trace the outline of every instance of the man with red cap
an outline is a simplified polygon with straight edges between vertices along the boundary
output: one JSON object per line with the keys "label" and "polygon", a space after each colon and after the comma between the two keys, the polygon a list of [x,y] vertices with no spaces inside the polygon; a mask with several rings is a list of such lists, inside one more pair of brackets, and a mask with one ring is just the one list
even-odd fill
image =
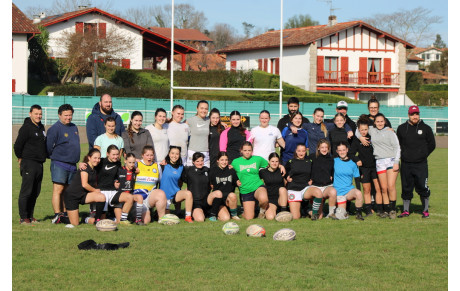
{"label": "man with red cap", "polygon": [[419,107],[414,105],[409,107],[408,114],[409,119],[398,127],[397,132],[397,136],[399,140],[401,151],[401,168],[400,166],[402,188],[403,212],[398,216],[399,218],[408,217],[410,214],[409,209],[411,200],[413,197],[413,191],[415,186],[415,191],[419,194],[423,209],[422,218],[429,218],[428,208],[429,204],[430,190],[428,186],[428,167],[427,158],[432,153],[436,146],[434,135],[432,129],[420,119],[420,112]]}

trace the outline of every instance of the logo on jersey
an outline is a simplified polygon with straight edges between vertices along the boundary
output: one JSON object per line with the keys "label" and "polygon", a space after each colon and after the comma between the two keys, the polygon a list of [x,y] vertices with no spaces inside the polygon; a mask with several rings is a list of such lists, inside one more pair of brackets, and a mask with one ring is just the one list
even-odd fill
{"label": "logo on jersey", "polygon": [[198,129],[199,128],[202,127],[206,125],[206,123],[202,123],[204,124],[197,124]]}
{"label": "logo on jersey", "polygon": [[205,176],[208,176],[208,174],[209,173],[205,172]]}
{"label": "logo on jersey", "polygon": [[157,173],[157,170],[156,169],[152,169],[153,174],[154,173]]}
{"label": "logo on jersey", "polygon": [[106,164],[105,169],[106,171],[107,169],[107,171],[115,167],[116,166],[109,167],[108,168]]}
{"label": "logo on jersey", "polygon": [[420,135],[424,132],[422,130],[418,130],[418,134]]}
{"label": "logo on jersey", "polygon": [[68,136],[68,133],[64,133],[64,135],[67,139]]}
{"label": "logo on jersey", "polygon": [[223,183],[225,186],[226,182],[230,182],[231,184],[232,180],[232,176],[231,175],[227,177],[216,177],[216,181],[218,183],[216,184]]}
{"label": "logo on jersey", "polygon": [[254,169],[257,170],[257,167],[255,162],[249,165],[240,165],[240,171],[248,170],[246,171],[248,172],[250,171],[250,169]]}
{"label": "logo on jersey", "polygon": [[294,194],[289,194],[289,200],[294,200],[295,196]]}

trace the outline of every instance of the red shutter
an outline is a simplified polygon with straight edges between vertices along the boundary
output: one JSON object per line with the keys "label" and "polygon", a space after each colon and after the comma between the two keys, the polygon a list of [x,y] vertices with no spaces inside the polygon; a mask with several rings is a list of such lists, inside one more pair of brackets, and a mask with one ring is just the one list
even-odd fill
{"label": "red shutter", "polygon": [[231,71],[236,71],[237,65],[237,61],[231,61]]}
{"label": "red shutter", "polygon": [[276,58],[275,61],[275,74],[279,75],[279,66],[280,62],[279,58]]}
{"label": "red shutter", "polygon": [[367,58],[365,57],[360,57],[359,60],[359,67],[358,78],[358,82],[359,84],[363,84],[367,83]]}
{"label": "red shutter", "polygon": [[15,86],[16,84],[16,80],[14,79],[12,79],[12,92],[16,92]]}
{"label": "red shutter", "polygon": [[349,82],[348,69],[349,58],[347,57],[341,57],[341,83],[347,84]]}
{"label": "red shutter", "polygon": [[122,67],[128,69],[130,69],[130,59],[122,59]]}
{"label": "red shutter", "polygon": [[75,25],[76,29],[76,33],[83,33],[84,25],[84,23],[82,22],[76,22]]}
{"label": "red shutter", "polygon": [[99,38],[104,39],[106,38],[106,23],[100,23],[98,24],[99,32]]}
{"label": "red shutter", "polygon": [[262,70],[261,71],[263,70],[263,66],[262,59],[258,59],[258,70]]}
{"label": "red shutter", "polygon": [[386,85],[390,85],[391,83],[391,58],[384,58],[384,84]]}
{"label": "red shutter", "polygon": [[264,59],[264,71],[267,72],[268,72],[268,59]]}
{"label": "red shutter", "polygon": [[274,72],[274,59],[270,59],[270,73],[273,74]]}
{"label": "red shutter", "polygon": [[317,56],[317,83],[324,82],[324,56]]}

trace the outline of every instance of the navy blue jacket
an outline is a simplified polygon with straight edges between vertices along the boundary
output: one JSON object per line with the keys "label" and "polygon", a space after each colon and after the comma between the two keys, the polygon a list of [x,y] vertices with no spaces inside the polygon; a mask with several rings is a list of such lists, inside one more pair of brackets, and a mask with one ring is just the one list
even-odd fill
{"label": "navy blue jacket", "polygon": [[125,130],[121,116],[112,109],[112,112],[108,115],[103,114],[100,110],[99,102],[94,105],[91,115],[87,119],[86,123],[86,127],[87,137],[89,145],[89,149],[93,149],[95,139],[100,135],[106,132],[104,125],[105,120],[107,117],[111,117],[115,118],[116,124],[115,133],[120,136]]}
{"label": "navy blue jacket", "polygon": [[291,127],[285,127],[282,132],[282,136],[285,141],[285,148],[283,152],[281,157],[283,165],[285,165],[289,160],[293,158],[293,155],[296,149],[298,144],[304,144],[308,149],[308,134],[306,130],[302,128],[298,129],[297,134],[293,134],[290,128]]}
{"label": "navy blue jacket", "polygon": [[[318,143],[320,139],[328,139],[328,137],[324,135],[323,131],[321,129],[321,124],[318,124],[313,122],[311,123],[304,123],[302,124],[302,128],[306,130],[308,133],[309,153],[315,153],[316,151],[317,143]],[[335,128],[336,128],[335,124],[331,122],[324,122],[325,125],[328,133]],[[348,131],[352,130],[348,124],[344,125],[346,131],[348,132]]]}
{"label": "navy blue jacket", "polygon": [[80,159],[80,140],[77,126],[75,124],[71,123],[67,125],[62,124],[59,120],[48,129],[46,142],[48,155],[49,155],[50,159],[71,164],[77,163]]}

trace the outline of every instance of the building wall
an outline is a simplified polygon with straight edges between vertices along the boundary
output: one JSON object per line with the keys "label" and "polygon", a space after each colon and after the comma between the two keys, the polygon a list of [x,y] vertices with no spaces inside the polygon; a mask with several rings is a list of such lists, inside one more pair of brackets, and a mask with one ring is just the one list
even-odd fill
{"label": "building wall", "polygon": [[12,57],[12,77],[15,81],[15,88],[14,92],[23,93],[27,93],[28,79],[28,59],[29,53],[28,49],[27,34],[13,34],[12,37],[13,54]]}
{"label": "building wall", "polygon": [[438,49],[430,49],[421,53],[417,54],[417,56],[423,59],[424,59],[424,61],[420,61],[420,64],[424,66],[428,66],[434,61],[440,61],[441,59],[442,52],[437,50]]}
{"label": "building wall", "polygon": [[419,67],[418,62],[412,61],[408,61],[406,64],[406,70],[419,70]]}
{"label": "building wall", "polygon": [[62,58],[66,57],[66,49],[63,44],[62,39],[66,37],[66,35],[76,32],[75,23],[77,22],[92,23],[107,23],[106,27],[107,35],[109,35],[109,31],[115,30],[128,38],[133,39],[134,47],[128,52],[114,57],[118,59],[130,59],[130,69],[143,69],[143,38],[138,30],[123,24],[116,24],[115,21],[104,16],[92,13],[90,13],[70,19],[66,22],[61,22],[47,27],[49,33],[49,46],[53,51],[52,56],[58,58]]}

